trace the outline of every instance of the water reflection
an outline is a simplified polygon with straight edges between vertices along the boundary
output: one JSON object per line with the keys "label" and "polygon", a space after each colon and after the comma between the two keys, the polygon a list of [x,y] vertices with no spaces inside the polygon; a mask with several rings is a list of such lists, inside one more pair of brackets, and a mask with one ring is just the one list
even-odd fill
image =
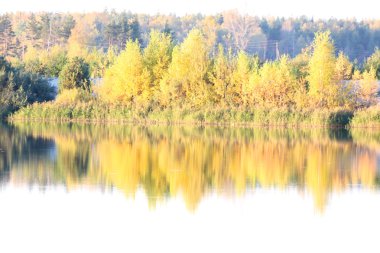
{"label": "water reflection", "polygon": [[323,211],[332,192],[342,191],[353,186],[357,186],[373,189],[379,185],[378,172],[378,150],[380,150],[380,133],[357,130],[352,132],[345,130],[311,129],[298,130],[282,129],[258,129],[205,127],[207,128],[154,126],[149,127],[65,124],[16,123],[15,125],[4,125],[0,127],[0,177],[3,184],[10,182],[17,185],[65,185],[68,189],[79,186],[91,186],[122,191],[128,197],[133,197],[139,189],[143,189],[151,206],[155,206],[157,201],[181,194],[189,210],[195,210],[202,197],[211,193],[222,195],[243,195],[247,190],[253,191],[259,187],[283,189],[294,186],[301,192],[306,191],[312,194],[317,209]]}

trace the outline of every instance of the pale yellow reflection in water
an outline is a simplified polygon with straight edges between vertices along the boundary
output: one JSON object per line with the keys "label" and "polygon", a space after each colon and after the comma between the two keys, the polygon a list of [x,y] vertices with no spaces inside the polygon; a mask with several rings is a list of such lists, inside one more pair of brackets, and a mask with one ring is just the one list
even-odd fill
{"label": "pale yellow reflection in water", "polygon": [[274,188],[283,192],[290,187],[300,194],[308,194],[312,196],[315,208],[320,211],[324,210],[332,193],[344,192],[353,187],[357,187],[375,191],[379,183],[378,176],[378,152],[380,147],[379,134],[360,131],[350,132],[343,130],[313,129],[300,130],[278,129],[243,129],[207,127],[206,128],[153,126],[149,127],[86,125],[63,125],[18,123],[14,126],[3,126],[0,130],[0,168],[3,182],[11,182],[15,185],[36,185],[40,186],[65,185],[69,191],[76,187],[91,186],[105,190],[116,189],[132,200],[139,189],[143,190],[151,207],[155,207],[158,201],[181,196],[188,210],[195,211],[203,198],[211,193],[221,196],[241,197],[248,193],[252,194],[258,189],[267,189]]}

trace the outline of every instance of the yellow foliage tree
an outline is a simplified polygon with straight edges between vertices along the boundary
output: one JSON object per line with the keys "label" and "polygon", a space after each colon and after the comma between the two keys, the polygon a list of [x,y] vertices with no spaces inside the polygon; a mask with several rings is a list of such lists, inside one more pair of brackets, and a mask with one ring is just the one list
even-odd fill
{"label": "yellow foliage tree", "polygon": [[182,104],[186,102],[191,106],[199,106],[203,105],[208,101],[209,95],[209,87],[207,81],[207,73],[210,63],[207,46],[204,38],[202,34],[199,30],[195,29],[190,31],[183,43],[175,47],[173,51],[172,60],[167,73],[162,80],[160,84],[161,92],[161,102],[165,105],[172,103]]}
{"label": "yellow foliage tree", "polygon": [[249,102],[253,105],[253,104],[268,108],[279,107],[290,107],[294,102],[294,95],[296,91],[297,80],[292,71],[289,58],[284,55],[279,61],[266,63],[259,69],[253,72],[250,79],[250,85],[252,88],[251,94]]}
{"label": "yellow foliage tree", "polygon": [[153,92],[157,92],[159,89],[159,84],[161,80],[167,71],[169,65],[171,60],[171,56],[173,48],[172,40],[170,35],[153,30],[150,34],[149,44],[147,46],[144,50],[143,59],[144,57],[144,63],[148,70],[150,75],[150,80],[152,87]]}
{"label": "yellow foliage tree", "polygon": [[360,80],[362,79],[362,75],[360,71],[361,70],[356,69],[356,71],[355,69],[352,76],[352,80]]}
{"label": "yellow foliage tree", "polygon": [[203,33],[205,36],[206,41],[207,45],[210,49],[213,49],[216,45],[217,37],[217,32],[219,28],[220,25],[216,22],[216,20],[214,16],[206,16],[200,23],[200,28]]}
{"label": "yellow foliage tree", "polygon": [[220,43],[218,47],[218,52],[214,60],[212,68],[210,72],[209,77],[213,85],[214,97],[214,101],[218,104],[225,105],[229,105],[231,102],[231,89],[233,68],[232,63],[231,50],[228,56],[225,54],[223,46]]}
{"label": "yellow foliage tree", "polygon": [[335,71],[336,77],[335,77],[337,81],[349,80],[352,78],[353,66],[353,65],[348,58],[348,57],[343,54],[343,52],[340,52],[336,60]]}
{"label": "yellow foliage tree", "polygon": [[249,81],[251,69],[252,66],[250,57],[244,52],[242,51],[238,53],[236,61],[236,66],[233,73],[233,83],[232,87],[233,93],[233,102],[237,105],[239,105],[243,103],[246,104],[249,99],[249,95],[251,92]]}
{"label": "yellow foliage tree", "polygon": [[112,103],[117,102],[126,105],[132,105],[136,102],[141,102],[143,103],[150,99],[150,94],[151,90],[149,76],[147,69],[144,66],[143,58],[138,41],[128,41],[126,45],[126,49],[122,51],[116,60],[114,65],[113,65],[106,71],[102,88],[100,90],[100,94],[103,100]]}
{"label": "yellow foliage tree", "polygon": [[68,56],[71,58],[76,57],[80,57],[85,58],[88,53],[88,47],[94,40],[97,34],[94,25],[93,20],[82,16],[76,18],[77,19],[74,27],[71,32],[71,34],[68,40]]}
{"label": "yellow foliage tree", "polygon": [[90,66],[91,77],[94,78],[99,78],[104,76],[105,72],[106,69],[112,65],[116,58],[117,54],[116,55],[117,50],[116,47],[112,46],[108,48],[107,52],[103,52],[103,50],[101,49],[93,49],[88,52],[85,58],[86,62],[88,62]]}
{"label": "yellow foliage tree", "polygon": [[336,62],[334,50],[334,46],[330,36],[330,32],[320,32],[316,34],[315,39],[313,43],[313,53],[311,58],[309,62],[309,74],[307,78],[309,85],[309,94],[317,106],[328,107],[328,108],[335,107],[339,105],[339,101],[338,97],[339,91],[339,87],[336,80],[335,73],[335,68]]}
{"label": "yellow foliage tree", "polygon": [[362,78],[359,82],[359,103],[363,106],[370,106],[375,104],[379,102],[378,101],[377,95],[379,91],[379,86],[378,81],[376,77],[376,71],[374,68],[370,67],[371,68],[367,71],[362,72]]}

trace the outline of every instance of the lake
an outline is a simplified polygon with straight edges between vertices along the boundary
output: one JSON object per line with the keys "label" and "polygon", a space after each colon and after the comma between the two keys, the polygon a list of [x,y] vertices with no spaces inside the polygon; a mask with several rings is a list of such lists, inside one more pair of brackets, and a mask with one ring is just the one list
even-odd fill
{"label": "lake", "polygon": [[17,123],[0,125],[0,227],[1,249],[5,252],[25,252],[29,251],[48,252],[151,252],[377,252],[378,230],[380,226],[380,131],[361,129],[348,130],[338,129],[223,128],[219,127],[65,124]]}

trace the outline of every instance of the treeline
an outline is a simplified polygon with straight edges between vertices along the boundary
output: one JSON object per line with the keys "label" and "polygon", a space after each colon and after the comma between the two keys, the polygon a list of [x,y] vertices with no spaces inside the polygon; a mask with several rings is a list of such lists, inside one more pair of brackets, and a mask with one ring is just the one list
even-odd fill
{"label": "treeline", "polygon": [[[105,71],[103,82],[100,86],[91,87],[89,76],[90,65],[80,58],[72,58],[60,73],[60,93],[55,102],[26,108],[20,111],[14,118],[94,119],[98,120],[121,119],[131,120],[135,118],[175,121],[189,120],[218,122],[223,121],[241,121],[270,124],[297,124],[301,122],[316,123],[309,117],[322,118],[316,124],[330,124],[332,119],[336,123],[348,122],[353,111],[378,104],[378,83],[375,72],[379,70],[379,49],[370,59],[368,69],[358,69],[342,51],[337,55],[330,32],[317,32],[313,43],[301,54],[293,58],[283,56],[276,60],[262,62],[259,57],[250,55],[241,50],[235,55],[231,49],[225,49],[221,43],[213,54],[213,47],[207,43],[207,38],[201,30],[192,29],[182,43],[176,45],[169,33],[151,31],[147,46],[143,48],[138,40],[128,40],[125,47]],[[339,119],[342,114],[345,119]]]}
{"label": "treeline", "polygon": [[294,57],[311,44],[314,39],[314,34],[319,31],[331,31],[332,38],[338,51],[342,51],[352,61],[360,65],[365,64],[366,60],[380,44],[380,20],[368,20],[364,21],[331,19],[327,20],[316,20],[303,17],[297,18],[262,18],[242,15],[235,11],[227,11],[214,16],[194,15],[181,16],[169,15],[139,15],[127,12],[104,11],[104,12],[80,14],[76,13],[13,13],[0,15],[0,53],[7,57],[21,60],[20,64],[26,65],[29,70],[48,76],[58,76],[59,71],[68,59],[74,57],[84,57],[91,66],[91,72],[93,76],[101,76],[108,65],[106,57],[107,51],[112,54],[117,53],[124,49],[128,40],[138,40],[142,48],[146,47],[149,42],[150,31],[154,29],[170,35],[175,44],[182,43],[192,29],[198,29],[204,34],[207,45],[216,53],[220,44],[225,48],[230,48],[234,54],[242,50],[250,55],[257,55],[262,61],[275,59],[284,54]]}
{"label": "treeline", "polygon": [[183,107],[198,108],[207,107],[262,108],[266,109],[281,108],[297,110],[322,108],[329,109],[340,108],[350,110],[369,106],[377,103],[378,84],[376,77],[376,69],[372,67],[367,70],[361,71],[356,68],[342,52],[336,58],[334,45],[329,32],[317,33],[310,52],[306,52],[292,59],[287,56],[283,56],[277,60],[263,62],[256,56],[251,56],[242,51],[235,55],[230,51],[224,49],[221,44],[214,56],[210,52],[210,48],[204,35],[200,30],[193,29],[181,44],[174,46],[169,35],[164,33],[152,32],[147,46],[142,50],[138,41],[127,41],[126,47],[116,59],[114,64],[106,70],[103,85],[97,90],[100,98],[107,103],[120,104],[132,107],[157,108],[179,108]]}

